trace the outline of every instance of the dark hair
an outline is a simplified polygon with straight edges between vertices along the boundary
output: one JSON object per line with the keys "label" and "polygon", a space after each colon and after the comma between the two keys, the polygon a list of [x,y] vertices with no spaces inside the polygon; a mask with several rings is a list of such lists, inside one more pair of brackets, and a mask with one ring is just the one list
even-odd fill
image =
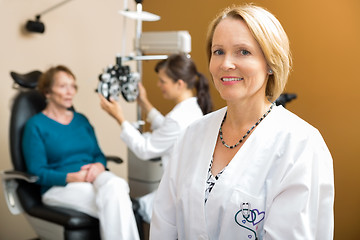
{"label": "dark hair", "polygon": [[157,63],[154,70],[158,73],[160,69],[164,69],[167,76],[176,82],[180,79],[182,80],[187,84],[187,88],[190,89],[196,88],[197,101],[204,115],[212,111],[212,102],[211,97],[209,91],[209,83],[206,77],[202,74],[198,72],[195,64],[192,59],[185,54],[181,53],[182,54],[174,54],[169,56],[168,58]]}
{"label": "dark hair", "polygon": [[61,65],[57,65],[59,66],[49,68],[49,69],[42,74],[39,79],[37,87],[38,91],[45,95],[50,92],[52,87],[53,87],[55,81],[54,76],[59,72],[64,72],[68,74],[74,78],[74,80],[76,79],[74,74],[72,73],[70,69],[65,66]]}

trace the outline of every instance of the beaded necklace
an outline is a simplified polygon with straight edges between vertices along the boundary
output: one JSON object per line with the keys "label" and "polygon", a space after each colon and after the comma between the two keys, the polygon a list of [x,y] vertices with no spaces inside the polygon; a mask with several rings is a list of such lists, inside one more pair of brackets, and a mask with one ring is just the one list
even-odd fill
{"label": "beaded necklace", "polygon": [[222,127],[227,115],[227,111],[225,114],[220,127],[219,130],[219,136],[221,141],[224,146],[230,149],[232,149],[238,146],[249,134],[256,126],[260,124],[260,123],[271,111],[274,105],[274,102],[270,107],[268,111],[265,113],[263,115],[246,133],[236,144],[231,146],[227,145],[223,139]]}

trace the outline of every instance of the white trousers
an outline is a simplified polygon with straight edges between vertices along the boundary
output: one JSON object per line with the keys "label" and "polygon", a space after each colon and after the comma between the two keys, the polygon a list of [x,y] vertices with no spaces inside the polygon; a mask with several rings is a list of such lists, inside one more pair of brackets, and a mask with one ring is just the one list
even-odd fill
{"label": "white trousers", "polygon": [[143,196],[138,198],[138,200],[140,207],[138,211],[139,213],[142,217],[145,222],[150,223],[151,221],[153,206],[154,199],[156,194],[157,190],[154,191],[149,193]]}
{"label": "white trousers", "polygon": [[100,231],[102,239],[107,240],[139,240],[139,235],[132,207],[132,203],[129,196],[129,187],[126,181],[110,172],[106,171],[99,175],[93,183],[80,182],[72,183],[68,183],[65,187],[61,186],[55,186],[51,188],[43,194],[42,199],[44,204],[52,206],[58,206],[65,207],[77,210],[99,219],[100,225]]}

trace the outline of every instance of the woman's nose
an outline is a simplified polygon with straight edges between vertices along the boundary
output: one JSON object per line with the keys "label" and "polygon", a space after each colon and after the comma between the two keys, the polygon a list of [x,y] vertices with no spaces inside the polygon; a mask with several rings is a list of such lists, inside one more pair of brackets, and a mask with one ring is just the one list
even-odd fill
{"label": "woman's nose", "polygon": [[76,87],[72,86],[66,86],[66,89],[67,93],[71,94],[75,94],[77,90]]}
{"label": "woman's nose", "polygon": [[236,66],[232,57],[233,56],[225,55],[221,63],[221,69],[225,71],[230,70],[232,70],[236,68]]}

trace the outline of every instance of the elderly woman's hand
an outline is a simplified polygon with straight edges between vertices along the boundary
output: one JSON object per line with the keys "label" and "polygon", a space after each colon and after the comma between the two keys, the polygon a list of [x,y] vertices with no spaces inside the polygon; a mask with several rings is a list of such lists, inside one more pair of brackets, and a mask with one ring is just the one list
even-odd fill
{"label": "elderly woman's hand", "polygon": [[100,94],[99,95],[101,108],[105,110],[108,114],[115,118],[119,123],[121,125],[124,120],[125,122],[124,114],[123,116],[123,111],[121,107],[118,103],[119,102],[115,101],[111,96],[109,101],[106,99]]}
{"label": "elderly woman's hand", "polygon": [[77,172],[68,173],[66,177],[66,181],[67,183],[74,182],[86,182],[86,178],[88,171],[84,169],[85,170],[81,170]]}
{"label": "elderly woman's hand", "polygon": [[86,174],[85,180],[86,182],[90,182],[92,183],[96,179],[98,175],[105,171],[105,168],[103,164],[98,162],[97,163],[93,163],[85,165],[81,167],[81,170],[86,170],[87,172],[87,176]]}

